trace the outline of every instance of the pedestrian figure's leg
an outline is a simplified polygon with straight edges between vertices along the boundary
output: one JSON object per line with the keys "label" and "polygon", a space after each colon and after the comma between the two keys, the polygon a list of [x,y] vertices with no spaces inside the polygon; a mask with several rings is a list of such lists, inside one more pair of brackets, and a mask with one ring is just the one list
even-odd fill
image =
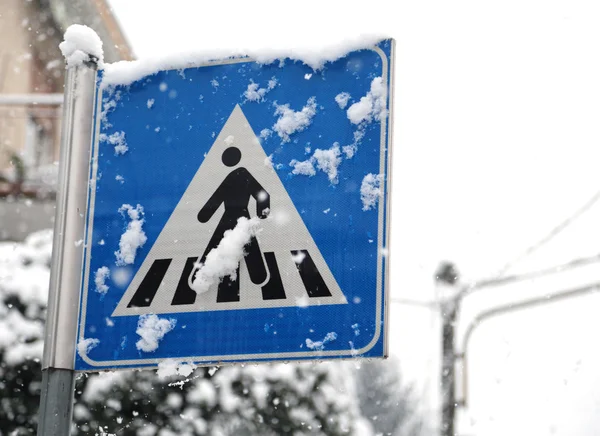
{"label": "pedestrian figure's leg", "polygon": [[267,278],[267,272],[257,239],[253,236],[249,243],[245,247],[246,254],[245,256],[245,260],[251,280],[254,284],[261,284],[265,282]]}
{"label": "pedestrian figure's leg", "polygon": [[236,279],[234,280],[229,276],[224,276],[218,286],[217,302],[235,302],[240,300],[239,289],[239,271],[240,269],[238,264]]}
{"label": "pedestrian figure's leg", "polygon": [[275,256],[275,252],[265,252],[264,256],[269,272],[269,281],[261,287],[264,300],[285,299],[286,297],[280,273]]}
{"label": "pedestrian figure's leg", "polygon": [[[186,262],[172,301],[172,305],[194,304],[197,294],[191,287],[195,274],[198,269],[197,264],[198,257],[189,257]],[[220,223],[208,244],[203,255],[202,256],[199,263],[204,263],[208,254],[212,249],[217,247],[223,237],[223,234],[226,228],[223,229]]]}
{"label": "pedestrian figure's leg", "polygon": [[172,300],[172,305],[194,304],[197,295],[194,290],[190,288],[189,284],[188,279],[193,272],[194,268],[198,258],[196,257],[189,257],[186,261],[183,271],[177,286],[174,296]]}

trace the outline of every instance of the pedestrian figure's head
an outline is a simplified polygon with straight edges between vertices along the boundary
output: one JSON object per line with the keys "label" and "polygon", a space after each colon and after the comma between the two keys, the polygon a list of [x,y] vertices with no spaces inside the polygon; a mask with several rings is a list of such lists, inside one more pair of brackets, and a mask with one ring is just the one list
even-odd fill
{"label": "pedestrian figure's head", "polygon": [[236,147],[229,147],[223,152],[222,157],[222,162],[227,166],[231,167],[236,165],[240,162],[241,156],[241,151]]}

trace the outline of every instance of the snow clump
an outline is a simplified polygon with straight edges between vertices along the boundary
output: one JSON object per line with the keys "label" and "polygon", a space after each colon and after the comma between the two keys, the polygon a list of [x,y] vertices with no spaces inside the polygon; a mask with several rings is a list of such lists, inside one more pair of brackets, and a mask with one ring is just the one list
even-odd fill
{"label": "snow clump", "polygon": [[[118,89],[116,92],[114,88],[106,88],[106,96],[102,98],[102,109],[100,115],[101,121],[101,125],[102,131],[112,127],[112,123],[108,122],[108,114],[115,110],[122,96],[122,92]],[[99,138],[102,139],[102,137]]]}
{"label": "snow clump", "polygon": [[292,174],[297,175],[305,175],[311,177],[316,175],[316,171],[312,162],[312,158],[307,160],[303,161],[292,160],[289,165],[293,167]]}
{"label": "snow clump", "polygon": [[64,35],[64,41],[59,44],[60,49],[67,62],[67,66],[71,68],[79,66],[86,62],[91,61],[90,57],[95,58],[100,66],[103,65],[103,56],[102,41],[93,29],[87,26],[74,24],[68,27]]}
{"label": "snow clump", "polygon": [[363,212],[374,208],[379,199],[382,194],[381,186],[383,179],[382,173],[377,175],[370,173],[364,177],[362,181],[360,190],[361,198],[363,205]]}
{"label": "snow clump", "polygon": [[340,148],[338,143],[335,143],[330,149],[326,150],[316,149],[313,155],[313,158],[316,162],[317,168],[326,173],[331,184],[338,184],[338,167],[341,162],[340,153]]}
{"label": "snow clump", "polygon": [[158,364],[157,375],[160,379],[164,379],[178,375],[184,377],[188,377],[193,371],[196,367],[195,365],[188,363],[179,362],[175,360],[171,359],[167,359],[162,361]]}
{"label": "snow clump", "polygon": [[94,281],[96,286],[95,291],[101,294],[106,294],[109,288],[105,282],[107,277],[109,276],[110,272],[109,267],[103,266],[96,271]]}
{"label": "snow clump", "polygon": [[316,113],[317,105],[315,96],[308,99],[308,100],[306,105],[299,111],[290,110],[289,104],[279,105],[275,104],[276,109],[275,114],[280,116],[272,128],[279,136],[282,140],[282,144],[290,141],[290,135],[306,129],[311,123],[313,118]]}
{"label": "snow clump", "polygon": [[133,264],[135,260],[137,249],[145,244],[147,238],[144,231],[142,230],[142,226],[145,221],[143,218],[143,207],[139,204],[134,208],[128,204],[125,204],[117,211],[125,217],[125,212],[130,220],[126,230],[121,236],[119,244],[119,250],[115,252],[116,259],[116,264],[119,266],[123,266],[129,264]]}
{"label": "snow clump", "polygon": [[191,274],[191,279],[190,287],[199,294],[207,292],[212,285],[219,282],[224,276],[230,276],[232,280],[236,280],[237,276],[237,269],[240,261],[244,256],[244,248],[259,231],[260,218],[256,217],[249,219],[240,216],[234,229],[226,231],[223,238],[217,247],[211,250],[208,254],[204,263],[198,263],[194,265],[196,272]]}
{"label": "snow clump", "polygon": [[215,60],[250,57],[260,64],[269,64],[286,59],[302,62],[314,70],[320,70],[329,62],[333,62],[354,51],[372,48],[388,36],[382,35],[358,35],[354,38],[345,40],[335,44],[314,49],[314,44],[308,43],[290,48],[287,43],[281,42],[281,48],[273,48],[272,44],[267,48],[259,48],[251,50],[225,49],[202,51],[191,53],[173,52],[163,57],[142,59],[134,61],[122,61],[105,65],[105,73],[102,79],[102,85],[128,85],[147,76],[162,70],[182,69],[200,66]]}
{"label": "snow clump", "polygon": [[342,150],[346,158],[347,159],[351,159],[355,154],[358,149],[357,145],[355,144],[350,144],[352,145],[347,145],[342,147]]}
{"label": "snow clump", "polygon": [[110,135],[100,134],[99,138],[101,142],[105,142],[109,144],[114,146],[115,155],[122,155],[126,153],[129,149],[126,142],[125,137],[125,132],[121,131],[120,132],[116,132]]}
{"label": "snow clump", "polygon": [[340,156],[340,146],[336,141],[330,149],[325,150],[317,149],[309,159],[302,161],[292,160],[289,165],[293,167],[292,174],[299,175],[305,175],[311,177],[316,175],[315,165],[320,170],[327,174],[329,180],[332,185],[338,183],[338,167],[342,160]]}
{"label": "snow clump", "polygon": [[384,83],[382,77],[375,77],[371,83],[370,90],[367,95],[361,98],[359,102],[354,103],[347,111],[347,118],[354,124],[360,124],[364,122],[369,123],[374,119],[378,121],[384,118],[387,112],[386,109],[386,88]]}
{"label": "snow clump", "polygon": [[266,88],[259,88],[259,84],[252,81],[248,84],[247,90],[244,92],[244,96],[246,99],[246,101],[259,102],[263,101],[266,94],[277,86],[277,81],[275,77],[269,80]]}
{"label": "snow clump", "polygon": [[172,318],[171,319],[161,318],[154,314],[145,314],[140,316],[136,332],[142,338],[136,342],[136,348],[141,351],[148,352],[153,352],[158,348],[159,342],[169,332],[176,326],[176,320]]}
{"label": "snow clump", "polygon": [[307,349],[308,348],[312,350],[318,351],[322,351],[323,350],[325,345],[329,342],[331,342],[337,339],[337,333],[333,332],[328,332],[322,341],[312,341],[311,339],[307,338],[305,342],[306,342]]}
{"label": "snow clump", "polygon": [[342,150],[344,154],[346,159],[350,159],[354,157],[354,156],[358,150],[358,145],[362,140],[365,134],[366,125],[362,123],[358,128],[353,135],[353,143],[342,147]]}
{"label": "snow clump", "polygon": [[79,355],[83,357],[87,355],[91,350],[97,346],[100,342],[98,339],[92,338],[88,338],[86,339],[82,339],[78,342],[77,347],[77,348]]}
{"label": "snow clump", "polygon": [[266,139],[273,135],[271,134],[273,133],[272,130],[265,128],[266,129],[262,129],[259,136],[260,136],[260,138],[264,140],[265,139]]}
{"label": "snow clump", "polygon": [[341,109],[345,109],[351,97],[351,95],[347,92],[343,92],[336,95],[335,100]]}

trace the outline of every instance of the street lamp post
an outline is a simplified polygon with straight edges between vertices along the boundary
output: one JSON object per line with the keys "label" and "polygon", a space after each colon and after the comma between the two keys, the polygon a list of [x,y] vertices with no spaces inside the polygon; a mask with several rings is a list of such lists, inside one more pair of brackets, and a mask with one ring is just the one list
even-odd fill
{"label": "street lamp post", "polygon": [[458,301],[451,300],[442,304],[441,308],[442,326],[442,353],[441,376],[442,403],[441,412],[441,436],[455,436],[456,397],[455,348],[455,327],[458,311]]}
{"label": "street lamp post", "polygon": [[[441,436],[455,436],[456,385],[455,360],[455,326],[457,319],[460,306],[460,301],[463,291],[461,290],[452,297],[443,300],[440,305],[440,313],[442,321],[442,340],[441,385],[441,397],[442,401],[440,430]],[[435,277],[436,283],[452,287],[455,287],[459,280],[459,275],[457,269],[452,263],[444,262],[440,266],[436,272]]]}
{"label": "street lamp post", "polygon": [[[448,262],[442,263],[435,274],[435,282],[455,289],[451,296],[442,298],[437,306],[440,310],[442,325],[441,394],[441,411],[440,436],[456,436],[455,424],[457,407],[466,407],[467,383],[466,348],[473,330],[482,320],[514,310],[527,308],[571,297],[598,290],[600,284],[595,284],[582,288],[571,290],[497,307],[484,312],[477,316],[469,326],[465,335],[461,351],[457,353],[456,338],[456,328],[463,299],[474,292],[486,288],[529,280],[587,265],[600,261],[600,255],[575,259],[568,263],[522,274],[498,277],[477,281],[470,284],[458,286],[459,280],[459,275],[455,266]],[[463,398],[457,400],[456,389],[456,364],[458,360],[462,360],[463,364],[462,384],[463,388]]]}

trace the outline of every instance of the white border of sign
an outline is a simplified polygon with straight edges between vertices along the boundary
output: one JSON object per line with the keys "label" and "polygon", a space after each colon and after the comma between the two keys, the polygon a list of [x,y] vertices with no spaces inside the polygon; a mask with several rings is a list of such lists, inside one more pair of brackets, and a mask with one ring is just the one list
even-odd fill
{"label": "white border of sign", "polygon": [[[376,313],[376,329],[371,342],[361,349],[310,351],[298,352],[201,356],[120,360],[96,361],[83,354],[79,356],[89,365],[106,369],[128,369],[156,365],[162,361],[175,359],[183,361],[197,362],[202,361],[201,365],[211,365],[251,360],[256,361],[278,361],[292,358],[319,359],[327,357],[360,355],[370,350],[377,342],[381,334],[382,295],[385,299],[384,323],[385,327],[384,357],[388,355],[387,331],[389,318],[389,252],[386,258],[386,268],[383,272],[383,247],[389,247],[390,229],[391,170],[392,152],[391,148],[392,138],[392,121],[393,110],[392,97],[394,89],[393,76],[395,42],[392,38],[390,54],[391,70],[385,53],[378,47],[371,48],[381,57],[383,83],[390,83],[390,91],[388,97],[388,117],[382,120],[380,138],[380,174],[385,174],[386,186],[385,207],[378,207],[378,242]],[[85,266],[80,305],[82,311],[78,328],[78,341],[83,340],[90,275],[90,248],[92,244],[95,197],[95,189],[91,189],[91,195],[86,220]],[[97,160],[99,144],[100,123],[102,96],[102,89],[97,95],[97,105],[95,111],[95,127],[90,184],[94,187],[97,176],[98,166]],[[199,67],[249,62],[254,62],[253,58],[243,58],[202,63]],[[390,148],[386,148],[386,131]],[[387,228],[383,228],[385,208],[385,221]],[[384,232],[386,236],[385,245],[383,239]],[[386,151],[388,159],[386,168]]]}

